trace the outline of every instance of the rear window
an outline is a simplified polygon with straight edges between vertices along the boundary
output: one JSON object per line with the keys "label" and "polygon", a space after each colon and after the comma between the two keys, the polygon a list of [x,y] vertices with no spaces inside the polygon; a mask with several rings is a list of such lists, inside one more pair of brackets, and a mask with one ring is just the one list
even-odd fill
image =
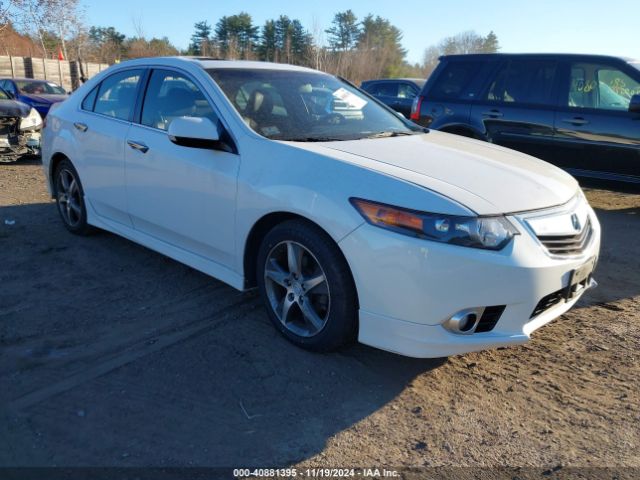
{"label": "rear window", "polygon": [[465,97],[468,88],[472,82],[481,65],[481,61],[456,61],[447,63],[437,78],[429,93],[429,96],[436,99],[457,99]]}

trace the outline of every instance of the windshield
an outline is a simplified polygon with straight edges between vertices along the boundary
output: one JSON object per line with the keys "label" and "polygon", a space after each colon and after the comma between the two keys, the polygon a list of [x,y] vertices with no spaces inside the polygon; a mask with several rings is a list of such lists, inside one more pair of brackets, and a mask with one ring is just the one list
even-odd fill
{"label": "windshield", "polygon": [[23,81],[14,81],[20,93],[25,94],[60,94],[64,95],[66,94],[65,90],[61,87],[55,84],[50,82],[40,81]]}
{"label": "windshield", "polygon": [[248,125],[259,134],[270,139],[300,141],[335,141],[384,136],[407,135],[424,131],[418,126],[413,127],[357,89],[331,75],[321,73],[259,69],[226,69],[207,70]]}
{"label": "windshield", "polygon": [[10,98],[6,92],[0,88],[0,100],[9,100]]}

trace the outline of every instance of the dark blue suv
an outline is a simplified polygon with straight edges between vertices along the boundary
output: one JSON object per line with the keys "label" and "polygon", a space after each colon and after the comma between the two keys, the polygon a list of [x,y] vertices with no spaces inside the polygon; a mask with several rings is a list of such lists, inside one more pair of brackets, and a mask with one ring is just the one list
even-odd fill
{"label": "dark blue suv", "polygon": [[411,78],[396,78],[392,79],[385,79],[369,80],[362,82],[361,88],[391,108],[408,118],[411,112],[412,103],[424,86],[426,80]]}
{"label": "dark blue suv", "polygon": [[527,153],[562,167],[575,175],[640,183],[640,62],[609,56],[555,54],[478,54],[444,56],[412,106],[411,119],[422,126],[484,140]]}

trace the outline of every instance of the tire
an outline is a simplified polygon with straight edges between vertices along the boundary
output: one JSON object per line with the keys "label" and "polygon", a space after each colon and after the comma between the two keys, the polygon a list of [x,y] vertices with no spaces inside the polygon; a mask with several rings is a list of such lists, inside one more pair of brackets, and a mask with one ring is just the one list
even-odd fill
{"label": "tire", "polygon": [[65,227],[74,234],[83,236],[91,233],[95,230],[87,223],[87,212],[84,197],[84,192],[77,172],[70,160],[64,158],[57,166],[55,170],[53,182],[57,208]]}
{"label": "tire", "polygon": [[318,352],[332,351],[357,339],[357,317],[358,307],[356,289],[349,267],[335,242],[320,228],[304,220],[290,220],[277,225],[264,238],[259,250],[256,275],[259,290],[269,317],[276,328],[289,340],[296,345],[305,349]]}

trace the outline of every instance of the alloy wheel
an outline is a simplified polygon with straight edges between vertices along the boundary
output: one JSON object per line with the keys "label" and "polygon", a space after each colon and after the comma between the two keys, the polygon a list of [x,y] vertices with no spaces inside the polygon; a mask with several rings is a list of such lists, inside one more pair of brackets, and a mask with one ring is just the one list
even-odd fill
{"label": "alloy wheel", "polygon": [[78,182],[73,172],[63,167],[58,173],[56,181],[57,204],[63,220],[72,228],[76,227],[82,222],[82,202],[81,193]]}
{"label": "alloy wheel", "polygon": [[272,248],[266,259],[264,273],[266,292],[271,307],[283,326],[294,334],[303,337],[311,337],[319,333],[325,326],[329,316],[330,308],[330,291],[325,273],[315,256],[305,247],[299,243],[292,241],[283,241]]}

